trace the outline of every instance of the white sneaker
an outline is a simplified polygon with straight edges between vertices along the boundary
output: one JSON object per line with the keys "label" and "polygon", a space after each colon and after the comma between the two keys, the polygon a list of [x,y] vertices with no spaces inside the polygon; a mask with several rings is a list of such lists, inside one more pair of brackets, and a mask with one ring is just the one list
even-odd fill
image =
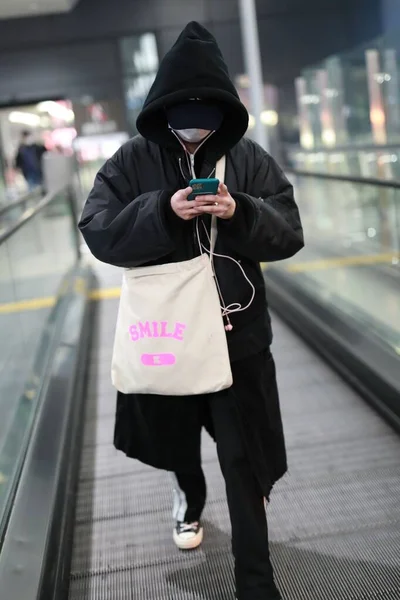
{"label": "white sneaker", "polygon": [[179,549],[184,550],[192,550],[198,548],[201,544],[203,540],[203,529],[199,522],[191,523],[186,523],[178,521],[174,530],[173,534],[173,538],[176,545]]}

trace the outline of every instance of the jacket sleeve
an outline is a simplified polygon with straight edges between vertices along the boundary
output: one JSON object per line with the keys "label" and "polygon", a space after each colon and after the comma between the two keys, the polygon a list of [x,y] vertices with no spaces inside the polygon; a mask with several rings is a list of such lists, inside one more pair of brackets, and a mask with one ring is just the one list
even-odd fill
{"label": "jacket sleeve", "polygon": [[220,219],[218,227],[225,240],[238,254],[258,262],[270,262],[285,259],[294,255],[304,246],[302,226],[298,209],[294,199],[293,188],[274,160],[258,146],[255,146],[256,154],[254,173],[247,173],[250,193],[229,191],[236,202],[236,210],[233,218],[226,221]]}
{"label": "jacket sleeve", "polygon": [[104,262],[121,267],[137,267],[153,262],[171,253],[175,248],[170,223],[176,217],[170,206],[171,193],[166,191],[152,191],[134,197],[133,187],[122,167],[117,155],[106,162],[96,177],[94,186],[85,205],[79,226],[86,243],[95,257]]}

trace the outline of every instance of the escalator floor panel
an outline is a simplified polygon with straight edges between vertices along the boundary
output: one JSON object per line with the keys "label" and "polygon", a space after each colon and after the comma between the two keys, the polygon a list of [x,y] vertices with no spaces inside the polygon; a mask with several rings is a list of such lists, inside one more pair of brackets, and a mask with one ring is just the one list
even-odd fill
{"label": "escalator floor panel", "polygon": [[[269,511],[271,552],[279,585],[286,600],[400,600],[400,440],[364,402],[281,322],[276,318],[274,352],[277,362],[290,468],[289,474],[276,486]],[[108,373],[112,341],[111,331],[117,308],[116,301],[103,302],[96,350],[90,364],[88,401],[77,504],[71,577],[70,600],[234,600],[233,565],[230,550],[230,527],[223,484],[213,442],[204,435],[203,458],[209,489],[209,499],[204,517],[205,540],[201,550],[187,554],[178,552],[172,543],[171,488],[169,475],[123,457],[112,446],[115,395],[109,382]]]}

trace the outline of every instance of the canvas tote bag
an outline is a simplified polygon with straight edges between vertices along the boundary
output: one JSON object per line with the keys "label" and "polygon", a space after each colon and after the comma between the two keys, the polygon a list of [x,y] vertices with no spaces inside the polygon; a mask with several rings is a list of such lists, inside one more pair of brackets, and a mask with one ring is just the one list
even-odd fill
{"label": "canvas tote bag", "polygon": [[[212,393],[228,388],[233,384],[224,324],[210,257],[205,253],[194,259],[182,262],[124,270],[112,361],[112,381],[117,390],[125,394],[133,393],[184,396]],[[225,173],[225,157],[217,162],[216,177],[223,182]],[[214,249],[217,233],[216,217],[212,218],[211,255]]]}

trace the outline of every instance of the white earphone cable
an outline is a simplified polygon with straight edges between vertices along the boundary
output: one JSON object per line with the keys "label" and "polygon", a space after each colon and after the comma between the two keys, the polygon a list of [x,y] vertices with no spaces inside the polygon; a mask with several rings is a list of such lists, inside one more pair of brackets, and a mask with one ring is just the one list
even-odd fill
{"label": "white earphone cable", "polygon": [[[250,307],[254,300],[256,292],[255,288],[239,262],[233,258],[227,255],[223,255],[216,253],[211,247],[211,238],[206,226],[202,223],[205,232],[210,245],[210,249],[204,246],[201,240],[199,229],[199,220],[197,217],[196,222],[196,231],[199,247],[201,254],[207,253],[210,257],[212,267],[217,288],[220,298],[222,306],[221,307],[222,315],[227,318],[230,326],[229,317],[230,314],[241,312],[246,310]],[[240,303],[231,303],[230,305],[226,306],[215,270],[213,257],[228,259],[235,263],[239,268],[244,278],[249,285],[252,291],[251,297],[247,305],[243,307]]]}
{"label": "white earphone cable", "polygon": [[[221,305],[220,305],[222,317],[226,319],[227,324],[224,328],[228,331],[232,331],[233,327],[228,316],[231,314],[245,311],[250,307],[254,300],[256,293],[255,287],[254,286],[245,272],[242,266],[238,261],[227,255],[221,255],[214,252],[214,247],[217,231],[213,232],[213,227],[216,227],[216,218],[212,216],[211,231],[211,236],[202,220],[202,224],[209,243],[209,249],[204,246],[201,240],[199,228],[199,216],[196,219],[196,235],[200,253],[202,254],[206,253],[209,255],[212,269]],[[226,306],[216,272],[214,264],[214,257],[227,259],[235,263],[239,268],[244,278],[250,286],[252,292],[251,297],[247,305],[244,307],[239,303],[231,303],[230,305]],[[194,168],[193,170],[193,177],[195,177]],[[222,164],[225,165],[225,159]],[[221,181],[224,179],[221,176]],[[218,170],[218,163],[217,165],[217,172]]]}

